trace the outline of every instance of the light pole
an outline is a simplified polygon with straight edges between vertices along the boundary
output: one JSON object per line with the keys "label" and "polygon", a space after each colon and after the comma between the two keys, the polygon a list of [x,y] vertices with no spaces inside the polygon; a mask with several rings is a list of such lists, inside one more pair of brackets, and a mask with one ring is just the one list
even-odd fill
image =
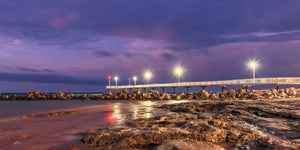
{"label": "light pole", "polygon": [[109,85],[110,87],[111,85],[111,75],[108,75]]}
{"label": "light pole", "polygon": [[178,83],[180,83],[180,79],[183,73],[183,68],[179,66],[177,66],[174,70],[175,75],[178,77]]}
{"label": "light pole", "polygon": [[131,78],[129,76],[129,87],[131,85],[130,82],[131,82]]}
{"label": "light pole", "polygon": [[257,66],[258,66],[258,64],[256,60],[252,60],[249,64],[249,68],[251,68],[253,72],[253,82],[255,82],[256,74],[255,74]]}
{"label": "light pole", "polygon": [[148,84],[150,83],[150,79],[152,76],[151,72],[150,71],[146,71],[144,74],[145,79],[147,80]]}
{"label": "light pole", "polygon": [[134,82],[134,86],[136,86],[137,77],[135,75],[133,78]]}
{"label": "light pole", "polygon": [[118,90],[117,83],[119,78],[116,76],[114,78],[116,84],[116,88],[118,92]]}

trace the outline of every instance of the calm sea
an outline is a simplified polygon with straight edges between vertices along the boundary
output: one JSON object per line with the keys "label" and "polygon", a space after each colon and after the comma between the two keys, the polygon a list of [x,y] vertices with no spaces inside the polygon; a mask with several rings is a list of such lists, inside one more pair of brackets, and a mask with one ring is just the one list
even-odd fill
{"label": "calm sea", "polygon": [[[75,92],[64,92],[67,93],[72,93],[75,95],[89,94],[92,95],[102,95],[102,93],[101,93],[97,92],[99,93],[95,92],[89,92],[85,93],[77,92],[74,93]],[[13,95],[24,96],[28,93],[1,93],[1,95],[6,95],[10,96]],[[54,94],[50,92],[51,93],[46,92],[49,94]]]}

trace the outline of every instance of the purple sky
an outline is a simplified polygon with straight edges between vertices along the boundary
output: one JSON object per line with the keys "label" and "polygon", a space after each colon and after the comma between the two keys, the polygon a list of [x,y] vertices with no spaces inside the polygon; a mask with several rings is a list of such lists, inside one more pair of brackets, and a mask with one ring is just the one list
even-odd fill
{"label": "purple sky", "polygon": [[148,69],[152,69],[153,75],[152,83],[176,81],[172,69],[178,64],[184,65],[186,72],[181,81],[194,81],[250,78],[252,74],[247,67],[247,62],[252,58],[257,58],[260,63],[256,77],[300,76],[300,0],[242,0],[153,0],[149,1],[137,0],[116,0],[112,1],[96,0],[51,0],[47,1],[31,0],[0,0],[0,92],[25,92],[36,90],[52,92],[61,91],[67,92],[90,91],[102,91],[108,83],[106,78],[108,74],[120,76],[120,84],[128,84],[128,78],[136,74],[139,78],[138,84],[145,83],[142,77],[143,72]]}

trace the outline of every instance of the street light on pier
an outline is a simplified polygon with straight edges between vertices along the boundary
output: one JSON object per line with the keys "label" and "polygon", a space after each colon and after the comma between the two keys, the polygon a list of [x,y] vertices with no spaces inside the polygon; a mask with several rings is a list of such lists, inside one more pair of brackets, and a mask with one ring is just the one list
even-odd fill
{"label": "street light on pier", "polygon": [[256,69],[258,65],[258,62],[254,59],[255,60],[251,60],[249,64],[248,64],[250,69],[252,69],[253,73],[253,81],[255,82],[256,75],[255,72],[256,74]]}
{"label": "street light on pier", "polygon": [[116,86],[117,91],[118,90],[117,85],[118,80],[119,80],[118,76],[115,76],[114,78]]}
{"label": "street light on pier", "polygon": [[111,75],[108,75],[109,85],[110,87],[111,85]]}
{"label": "street light on pier", "polygon": [[137,77],[135,75],[133,78],[134,82],[134,86],[136,86]]}
{"label": "street light on pier", "polygon": [[150,82],[150,78],[151,80],[152,75],[150,71],[146,71],[144,74],[145,79],[146,79],[149,85]]}
{"label": "street light on pier", "polygon": [[178,83],[180,83],[180,79],[183,74],[183,68],[181,66],[177,66],[174,70],[175,75],[178,77]]}

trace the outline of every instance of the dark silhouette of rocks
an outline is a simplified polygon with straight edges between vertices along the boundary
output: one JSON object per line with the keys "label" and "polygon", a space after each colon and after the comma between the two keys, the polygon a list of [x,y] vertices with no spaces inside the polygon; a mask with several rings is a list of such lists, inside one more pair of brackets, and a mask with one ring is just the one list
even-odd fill
{"label": "dark silhouette of rocks", "polygon": [[198,100],[243,100],[250,99],[254,100],[261,99],[274,99],[291,98],[300,97],[300,89],[292,87],[293,88],[281,89],[278,91],[274,89],[264,90],[251,90],[247,91],[244,89],[229,90],[227,91],[214,93],[210,91],[201,90],[200,92],[181,93],[175,94],[161,93],[157,91],[141,92],[143,91],[138,90],[130,92],[124,91],[105,92],[101,95],[97,95],[87,94],[73,96],[75,95],[71,93],[56,92],[55,94],[41,93],[38,91],[30,92],[23,96],[13,95],[9,96],[5,95],[0,96],[0,100],[69,100],[73,99],[88,100],[172,100],[179,100],[183,99]]}

